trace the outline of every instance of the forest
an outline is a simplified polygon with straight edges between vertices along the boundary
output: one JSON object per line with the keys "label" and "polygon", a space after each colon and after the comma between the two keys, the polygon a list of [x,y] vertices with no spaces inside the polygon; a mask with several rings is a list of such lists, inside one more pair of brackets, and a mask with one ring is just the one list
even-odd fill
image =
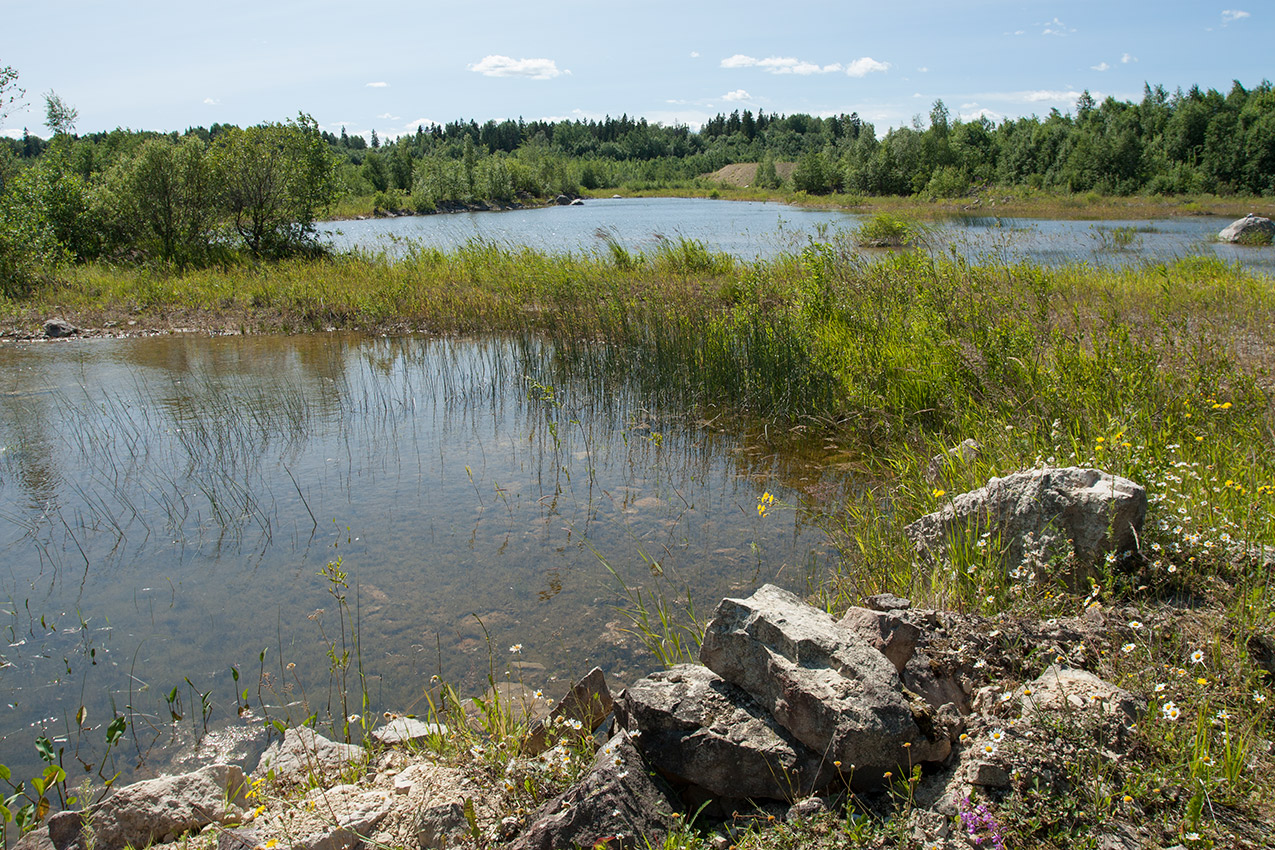
{"label": "forest", "polygon": [[1275,192],[1275,93],[1268,80],[1248,89],[1236,80],[1229,92],[1145,86],[1140,102],[1079,96],[1074,111],[993,121],[954,118],[941,99],[907,125],[880,132],[855,113],[823,117],[745,111],[719,114],[695,131],[686,126],[664,126],[626,115],[597,121],[456,120],[385,140],[323,129],[309,116],[248,128],[216,124],[165,133],[121,129],[77,135],[74,109],[51,92],[46,96],[48,139],[32,134],[0,139],[0,289],[12,296],[61,263],[109,259],[199,266],[234,255],[277,257],[315,251],[314,224],[344,198],[370,198],[370,208],[427,212],[478,204],[509,204],[597,190],[668,190],[703,185],[703,176],[732,163],[759,163],[754,188],[820,195],[957,198],[991,187],[1025,187],[1054,193],[1269,195]]}

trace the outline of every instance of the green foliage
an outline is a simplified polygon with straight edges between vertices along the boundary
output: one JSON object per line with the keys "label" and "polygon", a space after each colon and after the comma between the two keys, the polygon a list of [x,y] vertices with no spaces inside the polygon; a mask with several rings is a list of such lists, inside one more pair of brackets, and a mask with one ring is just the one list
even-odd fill
{"label": "green foliage", "polygon": [[106,175],[99,199],[112,226],[109,236],[120,249],[135,248],[178,267],[201,264],[212,250],[215,227],[218,219],[217,192],[205,143],[196,137],[188,137],[177,143],[164,137],[145,142],[133,157],[122,161]]}
{"label": "green foliage", "polygon": [[919,223],[888,213],[881,212],[874,215],[858,227],[853,236],[855,244],[861,247],[905,247],[913,244],[925,234]]}
{"label": "green foliage", "polygon": [[315,222],[336,197],[335,162],[313,119],[303,114],[292,122],[226,130],[215,139],[210,152],[212,172],[219,187],[219,202],[231,226],[253,256],[278,257],[314,249]]}
{"label": "green foliage", "polygon": [[768,152],[762,159],[753,182],[754,187],[765,189],[778,189],[782,182],[777,173],[773,154]]}
{"label": "green foliage", "polygon": [[69,251],[58,239],[50,197],[54,194],[47,171],[37,166],[27,169],[10,182],[6,192],[0,198],[0,295],[12,299],[25,297],[72,258]]}

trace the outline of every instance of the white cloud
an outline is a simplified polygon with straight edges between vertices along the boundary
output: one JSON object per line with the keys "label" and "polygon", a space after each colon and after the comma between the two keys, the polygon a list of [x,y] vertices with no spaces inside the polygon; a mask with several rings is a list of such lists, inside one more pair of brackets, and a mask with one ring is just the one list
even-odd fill
{"label": "white cloud", "polygon": [[880,62],[870,57],[865,56],[854,60],[845,69],[847,75],[854,77],[863,77],[871,73],[887,71],[892,65],[888,62]]}
{"label": "white cloud", "polygon": [[1111,66],[1104,61],[1096,65],[1090,66],[1092,70],[1103,72],[1110,70]]}
{"label": "white cloud", "polygon": [[1127,64],[1136,63],[1140,60],[1136,57],[1127,52],[1122,55],[1121,60],[1122,64]]}
{"label": "white cloud", "polygon": [[388,87],[389,83],[382,81],[377,81],[375,82],[370,82],[365,85],[365,87],[378,88],[383,88]]}
{"label": "white cloud", "polygon": [[424,118],[418,118],[405,124],[404,130],[408,132],[414,133],[418,127],[422,127],[427,130],[434,126],[439,126],[439,122],[432,119]]}
{"label": "white cloud", "polygon": [[962,111],[958,114],[961,120],[967,122],[977,121],[985,118],[995,123],[1001,121],[1004,117],[1001,113],[985,108],[979,108],[973,111],[966,111],[966,107],[962,107]]}
{"label": "white cloud", "polygon": [[210,97],[203,98],[203,103],[207,105],[220,105],[220,101]]}
{"label": "white cloud", "polygon": [[771,74],[791,74],[804,75],[839,72],[844,68],[840,63],[821,65],[791,57],[782,57],[774,56],[762,59],[740,54],[736,54],[720,61],[720,68],[736,68],[757,67]]}
{"label": "white cloud", "polygon": [[21,139],[23,135],[23,130],[15,128],[0,128],[0,136],[2,136],[14,139]]}
{"label": "white cloud", "polygon": [[1223,25],[1242,19],[1250,17],[1250,13],[1246,11],[1229,9],[1221,11]]}
{"label": "white cloud", "polygon": [[699,58],[701,54],[697,51],[692,51],[690,54],[690,58]]}
{"label": "white cloud", "polygon": [[468,66],[471,71],[491,77],[524,77],[537,80],[548,80],[571,72],[558,69],[554,60],[545,58],[526,58],[516,59],[500,55],[488,55],[478,63]]}
{"label": "white cloud", "polygon": [[[1026,90],[1003,92],[983,92],[972,95],[980,101],[988,101],[1027,104],[1052,103],[1069,105],[1074,103],[1081,93],[1072,89],[1060,90],[1045,90]],[[1090,93],[1096,100],[1100,101],[1106,96],[1095,91]]]}
{"label": "white cloud", "polygon": [[922,66],[917,68],[918,73],[926,73],[929,71],[928,67],[924,66]]}
{"label": "white cloud", "polygon": [[400,116],[393,115],[387,112],[376,116],[378,119],[387,120],[400,120]]}
{"label": "white cloud", "polygon": [[730,102],[743,101],[749,101],[753,98],[746,90],[738,89],[727,93],[720,96],[722,99]]}
{"label": "white cloud", "polygon": [[1074,27],[1069,27],[1056,17],[1044,24],[1042,35],[1050,35],[1064,37],[1069,34],[1077,31]]}

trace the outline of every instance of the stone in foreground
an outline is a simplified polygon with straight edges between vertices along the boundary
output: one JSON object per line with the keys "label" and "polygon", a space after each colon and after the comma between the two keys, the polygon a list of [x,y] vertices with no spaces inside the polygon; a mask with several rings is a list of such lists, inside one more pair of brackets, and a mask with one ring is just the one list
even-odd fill
{"label": "stone in foreground", "polygon": [[1127,479],[1098,470],[1072,467],[1035,469],[991,480],[983,488],[955,496],[942,510],[922,517],[903,529],[921,555],[940,559],[948,556],[954,546],[971,549],[981,540],[999,554],[1000,563],[1007,572],[1024,566],[1032,570],[1072,559],[1077,569],[1066,577],[1073,586],[1084,586],[1085,577],[1093,575],[1107,554],[1135,553],[1147,507],[1146,489]]}
{"label": "stone in foreground", "polygon": [[832,763],[798,741],[745,692],[703,666],[684,664],[650,675],[624,690],[617,707],[617,720],[627,728],[640,730],[639,745],[648,762],[673,782],[697,785],[717,797],[791,800],[818,791],[837,774]]}
{"label": "stone in foreground", "polygon": [[924,700],[905,692],[895,667],[884,655],[854,633],[839,627],[828,613],[806,605],[786,590],[766,584],[747,599],[723,599],[706,629],[699,660],[721,677],[748,692],[800,741],[848,774],[856,786],[865,787],[880,781],[886,771],[906,773],[913,764],[944,760],[951,750],[951,741]]}
{"label": "stone in foreground", "polygon": [[120,850],[126,846],[141,847],[170,840],[213,823],[228,823],[241,820],[247,786],[242,770],[236,765],[211,765],[193,773],[161,777],[129,785],[91,807],[89,811],[64,811],[51,816],[48,826],[50,839],[57,850],[92,848],[96,850]]}
{"label": "stone in foreground", "polygon": [[354,745],[334,742],[305,727],[287,728],[283,739],[272,744],[262,755],[254,774],[260,777],[269,776],[276,781],[287,783],[300,783],[312,777],[318,778],[337,775],[365,757],[364,749]]}
{"label": "stone in foreground", "polygon": [[674,824],[673,807],[669,799],[648,776],[646,765],[626,732],[621,731],[599,750],[588,774],[579,782],[541,808],[532,824],[508,846],[509,850],[554,850],[560,848],[605,846],[611,848],[659,847]]}

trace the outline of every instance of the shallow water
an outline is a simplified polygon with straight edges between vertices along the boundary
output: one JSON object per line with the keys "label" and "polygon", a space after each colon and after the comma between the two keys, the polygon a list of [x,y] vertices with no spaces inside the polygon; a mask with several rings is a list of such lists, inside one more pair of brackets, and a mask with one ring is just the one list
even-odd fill
{"label": "shallow water", "polygon": [[[828,483],[800,454],[775,455],[745,431],[647,408],[618,387],[603,392],[550,378],[551,353],[532,341],[302,336],[73,341],[0,347],[0,618],[4,706],[0,719],[0,760],[22,775],[36,769],[32,741],[41,733],[85,762],[95,763],[105,723],[125,713],[132,727],[121,769],[164,754],[145,748],[174,725],[199,731],[206,692],[212,727],[234,717],[237,691],[299,722],[309,710],[325,715],[360,709],[334,698],[327,645],[355,630],[374,710],[425,711],[423,696],[435,674],[471,695],[482,693],[489,674],[560,694],[569,678],[599,664],[619,683],[655,667],[617,608],[626,602],[620,584],[677,602],[690,587],[701,614],[719,598],[773,581],[798,589],[831,562],[825,539],[788,508],[758,517],[757,498],[767,489],[791,505]],[[347,623],[320,570],[337,558],[349,577]]]}
{"label": "shallow water", "polygon": [[[326,225],[323,231],[336,249],[399,250],[402,240],[415,240],[432,247],[455,248],[475,239],[530,247],[549,253],[604,253],[609,239],[632,251],[651,252],[666,240],[685,237],[745,259],[767,258],[799,249],[811,238],[826,239],[855,230],[867,216],[772,203],[670,198],[592,199],[581,205],[501,212],[465,213],[341,222]],[[1029,261],[1049,266],[1077,262],[1108,266],[1170,261],[1189,256],[1215,257],[1269,274],[1275,274],[1275,250],[1214,243],[1217,232],[1231,221],[1207,215],[1152,220],[1094,221],[1020,219],[981,214],[956,217],[933,224],[928,247],[941,253],[954,249],[968,260],[1006,262]],[[864,257],[883,256],[885,252],[868,250]]]}

